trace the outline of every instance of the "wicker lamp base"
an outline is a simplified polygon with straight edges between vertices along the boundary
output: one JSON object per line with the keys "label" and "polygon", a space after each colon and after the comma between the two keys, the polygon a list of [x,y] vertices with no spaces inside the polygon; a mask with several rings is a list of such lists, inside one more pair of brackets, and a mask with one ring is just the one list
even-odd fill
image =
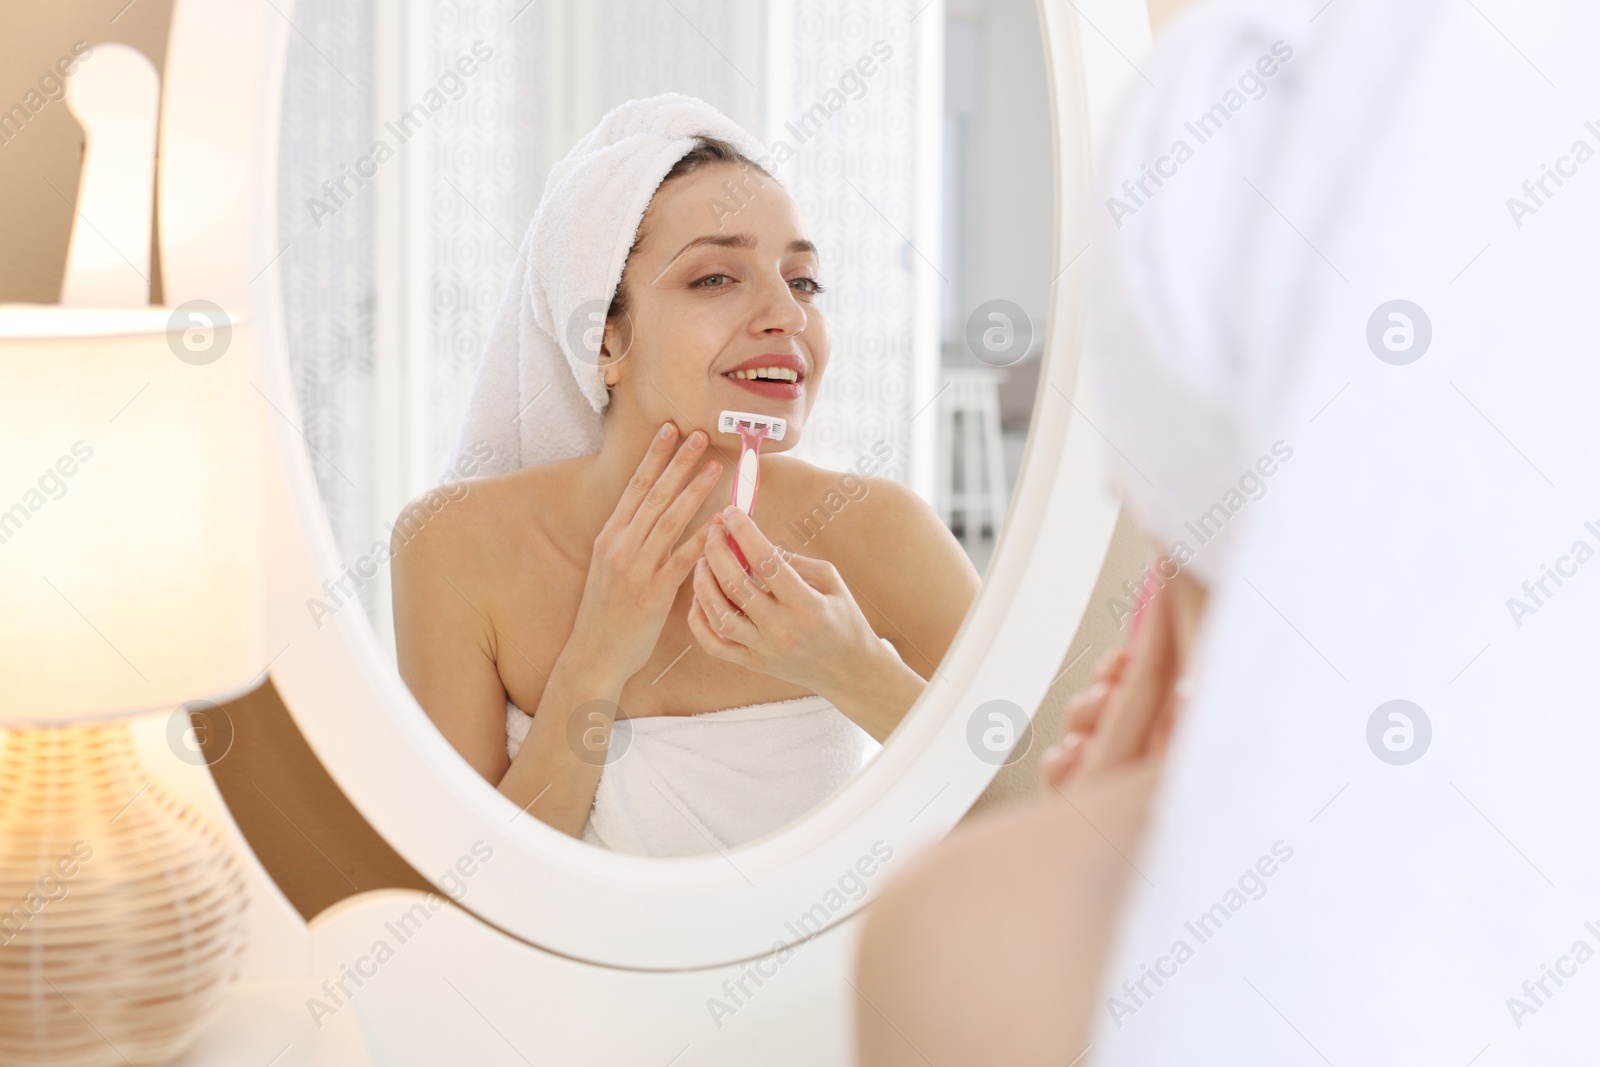
{"label": "wicker lamp base", "polygon": [[223,838],[201,814],[150,779],[138,760],[126,722],[19,730],[0,734],[0,1063],[20,1067],[122,1067],[166,1064],[181,1054],[214,1015],[235,979],[245,943],[248,900],[243,876]]}

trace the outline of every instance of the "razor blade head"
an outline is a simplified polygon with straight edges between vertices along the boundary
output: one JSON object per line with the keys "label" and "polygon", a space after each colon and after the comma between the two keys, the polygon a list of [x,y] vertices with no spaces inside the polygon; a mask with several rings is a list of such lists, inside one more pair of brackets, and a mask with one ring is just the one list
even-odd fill
{"label": "razor blade head", "polygon": [[737,434],[741,423],[750,428],[765,427],[767,431],[767,439],[774,441],[782,440],[786,431],[786,420],[782,418],[732,410],[724,410],[720,413],[718,426],[719,432]]}

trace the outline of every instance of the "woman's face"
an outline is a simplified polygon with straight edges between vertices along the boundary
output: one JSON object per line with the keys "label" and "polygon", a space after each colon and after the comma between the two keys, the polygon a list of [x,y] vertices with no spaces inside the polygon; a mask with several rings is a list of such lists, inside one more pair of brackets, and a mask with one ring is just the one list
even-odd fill
{"label": "woman's face", "polygon": [[[616,381],[608,414],[638,420],[650,431],[669,419],[685,434],[697,426],[715,434],[719,412],[731,409],[787,419],[785,439],[762,450],[782,451],[794,447],[813,404],[830,352],[825,320],[815,302],[819,287],[817,253],[808,240],[795,202],[775,181],[752,166],[719,163],[703,166],[658,188],[642,220],[644,236],[626,262],[622,282],[627,294],[627,314],[606,323],[605,372]],[[756,368],[778,368],[774,381],[754,380]]]}

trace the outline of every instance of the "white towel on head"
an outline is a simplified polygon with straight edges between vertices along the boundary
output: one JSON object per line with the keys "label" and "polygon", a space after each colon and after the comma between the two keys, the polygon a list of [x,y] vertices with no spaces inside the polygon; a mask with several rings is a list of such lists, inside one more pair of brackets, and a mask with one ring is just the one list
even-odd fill
{"label": "white towel on head", "polygon": [[696,135],[723,139],[752,161],[765,162],[769,155],[761,143],[711,105],[685,94],[665,93],[616,106],[552,168],[499,303],[445,478],[454,481],[459,463],[478,446],[488,446],[489,458],[476,467],[478,475],[490,475],[597,451],[601,443],[602,415],[609,401],[598,362],[601,330],[645,210],[664,176],[695,144]]}
{"label": "white towel on head", "polygon": [[[1179,722],[1101,990],[1089,1061],[1099,1067],[1186,1063],[1586,1063],[1600,1044],[1599,776],[1600,514],[1593,488],[1600,461],[1600,367],[1594,359],[1593,294],[1599,289],[1600,77],[1590,56],[1600,13],[1589,0],[1490,6],[1428,0],[1199,3],[1169,27],[1103,155],[1087,348],[1119,477],[1138,516],[1164,539],[1188,538],[1212,595],[1191,675],[1193,696]],[[1294,47],[1293,59],[1116,228],[1104,200],[1169,148],[1279,38]],[[1196,545],[1186,526],[1280,437],[1294,450],[1262,496],[1230,511],[1227,552]],[[1394,363],[1379,338],[1394,300],[1412,301],[1416,342],[1431,322],[1431,341],[1413,362]],[[1408,738],[1389,701],[1411,701]]]}
{"label": "white towel on head", "polygon": [[[1214,507],[1273,442],[1261,420],[1277,413],[1300,374],[1306,348],[1306,302],[1314,284],[1338,274],[1318,252],[1348,221],[1342,211],[1353,168],[1386,125],[1389,99],[1415,70],[1404,62],[1440,0],[1394,4],[1381,31],[1315,15],[1326,2],[1228,0],[1195,4],[1175,20],[1155,52],[1163,72],[1157,88],[1134,93],[1117,110],[1091,211],[1091,246],[1098,263],[1090,273],[1092,349],[1087,373],[1103,413],[1099,424],[1117,446],[1107,454],[1125,498],[1167,546],[1181,540],[1196,551],[1192,571],[1206,579],[1218,573],[1237,530],[1231,522],[1202,547],[1191,523]],[[1180,140],[1194,153],[1146,196],[1123,185],[1175,157]],[[1329,49],[1351,49],[1367,77],[1352,81],[1346,62],[1317,63]],[[1263,88],[1258,99],[1239,88],[1248,71]],[[1183,428],[1184,447],[1172,448],[1173,427]],[[1370,34],[1371,40],[1336,40],[1338,34]]]}

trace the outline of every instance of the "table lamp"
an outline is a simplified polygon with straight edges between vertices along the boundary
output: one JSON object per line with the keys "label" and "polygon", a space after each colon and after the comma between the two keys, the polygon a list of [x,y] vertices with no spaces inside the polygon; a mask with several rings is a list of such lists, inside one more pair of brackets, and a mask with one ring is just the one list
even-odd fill
{"label": "table lamp", "polygon": [[260,399],[250,387],[255,354],[253,330],[219,308],[197,302],[178,308],[89,309],[0,304],[0,1063],[65,1067],[164,1063],[176,1058],[210,1021],[236,978],[245,943],[248,899],[241,867],[227,840],[201,813],[156,782],[135,754],[127,719],[146,714],[176,715],[187,732],[190,702],[227,700],[251,689],[264,667],[258,481]]}

